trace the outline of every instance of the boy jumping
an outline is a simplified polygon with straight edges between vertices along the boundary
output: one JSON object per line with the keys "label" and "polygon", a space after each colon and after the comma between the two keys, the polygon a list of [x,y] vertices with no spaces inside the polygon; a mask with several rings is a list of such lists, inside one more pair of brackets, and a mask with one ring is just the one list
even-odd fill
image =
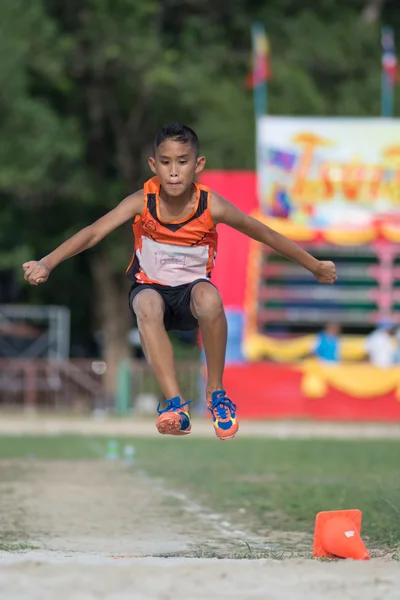
{"label": "boy jumping", "polygon": [[126,272],[133,282],[129,295],[129,304],[136,316],[144,353],[157,379],[166,400],[167,407],[163,410],[158,407],[157,429],[161,434],[184,435],[191,432],[191,421],[188,409],[189,401],[185,401],[180,390],[175,371],[172,345],[167,334],[169,330],[192,330],[199,326],[205,351],[207,367],[207,405],[212,415],[216,434],[221,440],[232,439],[238,430],[236,407],[223,390],[223,377],[227,336],[227,323],[220,294],[210,280],[217,249],[217,224],[223,223],[268,246],[309,270],[320,283],[332,284],[336,281],[335,265],[329,261],[319,261],[289,239],[244,213],[207,187],[194,182],[194,178],[205,168],[205,157],[200,156],[198,137],[191,128],[180,125],[171,125],[161,128],[155,139],[153,156],[147,160],[155,176],[144,184],[144,188],[121,201],[116,207],[94,223],[82,229],[41,260],[23,263],[25,280],[34,285],[45,282],[54,268],[65,260],[93,246],[126,221],[132,221],[134,240],[134,254]]}

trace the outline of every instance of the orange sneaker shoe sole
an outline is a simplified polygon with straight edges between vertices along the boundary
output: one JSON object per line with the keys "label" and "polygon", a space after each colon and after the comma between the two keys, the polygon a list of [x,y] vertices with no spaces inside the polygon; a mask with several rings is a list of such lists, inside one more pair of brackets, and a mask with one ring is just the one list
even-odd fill
{"label": "orange sneaker shoe sole", "polygon": [[157,419],[156,426],[160,434],[177,435],[186,435],[191,433],[191,426],[185,430],[181,430],[181,420],[180,415],[172,413],[162,415]]}
{"label": "orange sneaker shoe sole", "polygon": [[230,440],[236,437],[236,433],[234,434],[229,436],[223,437],[221,437],[217,435],[218,439],[222,440],[220,441]]}
{"label": "orange sneaker shoe sole", "polygon": [[218,429],[214,427],[214,430],[217,436],[221,441],[233,439],[236,435],[237,434],[239,429],[239,425],[237,423],[237,427],[236,431],[233,432],[235,433],[231,433],[228,435],[219,435],[219,431]]}
{"label": "orange sneaker shoe sole", "polygon": [[232,439],[236,437],[237,431],[233,434],[228,436],[221,437],[223,436],[218,435],[217,431],[216,433],[217,437],[222,441],[228,440]]}

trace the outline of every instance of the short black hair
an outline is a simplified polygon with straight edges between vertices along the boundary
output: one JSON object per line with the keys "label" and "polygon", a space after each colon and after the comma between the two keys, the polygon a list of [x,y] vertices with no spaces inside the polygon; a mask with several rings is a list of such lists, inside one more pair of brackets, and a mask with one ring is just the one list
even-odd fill
{"label": "short black hair", "polygon": [[177,123],[166,125],[159,130],[154,141],[154,145],[153,150],[155,155],[157,149],[161,143],[168,139],[191,145],[197,157],[199,154],[200,147],[198,138],[195,132],[190,127]]}

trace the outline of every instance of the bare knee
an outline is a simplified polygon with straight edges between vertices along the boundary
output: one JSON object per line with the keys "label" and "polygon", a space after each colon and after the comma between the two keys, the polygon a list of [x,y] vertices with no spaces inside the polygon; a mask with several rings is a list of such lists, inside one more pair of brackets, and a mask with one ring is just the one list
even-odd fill
{"label": "bare knee", "polygon": [[164,301],[158,292],[149,289],[145,289],[137,294],[133,300],[132,307],[136,315],[139,331],[145,326],[150,323],[159,325],[163,323],[164,311]]}
{"label": "bare knee", "polygon": [[200,319],[206,317],[215,318],[224,313],[223,305],[221,297],[217,289],[208,283],[198,283],[193,287],[191,294],[191,309],[195,317]]}

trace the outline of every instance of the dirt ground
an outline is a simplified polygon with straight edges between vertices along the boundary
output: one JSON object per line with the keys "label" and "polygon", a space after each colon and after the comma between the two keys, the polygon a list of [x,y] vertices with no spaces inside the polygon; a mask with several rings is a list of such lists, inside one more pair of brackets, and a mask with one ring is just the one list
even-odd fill
{"label": "dirt ground", "polygon": [[0,540],[6,549],[8,539],[27,543],[32,548],[24,552],[0,552],[0,598],[6,600],[86,600],[93,599],[130,600],[187,600],[223,598],[230,599],[296,600],[339,599],[388,600],[400,598],[400,570],[398,562],[381,558],[365,562],[323,562],[307,559],[271,560],[235,560],[198,558],[216,552],[220,555],[229,555],[241,538],[261,548],[270,548],[270,541],[255,538],[242,531],[233,531],[220,515],[211,515],[178,491],[172,493],[163,489],[161,484],[118,463],[99,461],[74,462],[25,460],[0,462],[0,525],[2,534]]}
{"label": "dirt ground", "polygon": [[[187,551],[190,543],[190,537],[185,534],[185,523],[174,518],[174,528],[162,525],[165,508],[162,497],[141,477],[133,476],[131,472],[111,462],[101,461],[66,461],[48,462],[35,460],[24,462],[11,461],[2,465],[3,479],[9,481],[0,485],[1,495],[2,520],[16,531],[19,537],[24,536],[32,545],[60,556],[78,553],[86,555],[97,554],[108,556],[129,554],[143,556],[175,552]],[[13,473],[17,474],[18,479],[12,481]],[[172,507],[167,507],[167,512],[174,512]]]}
{"label": "dirt ground", "polygon": [[102,558],[95,561],[71,559],[60,562],[36,559],[18,561],[0,566],[0,588],[3,598],[9,600],[83,600],[96,599],[119,600],[208,600],[212,599],[237,600],[338,600],[398,600],[400,578],[398,565],[376,561],[371,564],[361,563],[336,563],[330,564],[299,560],[277,562],[270,560],[242,561],[207,559],[127,559],[111,565]]}

